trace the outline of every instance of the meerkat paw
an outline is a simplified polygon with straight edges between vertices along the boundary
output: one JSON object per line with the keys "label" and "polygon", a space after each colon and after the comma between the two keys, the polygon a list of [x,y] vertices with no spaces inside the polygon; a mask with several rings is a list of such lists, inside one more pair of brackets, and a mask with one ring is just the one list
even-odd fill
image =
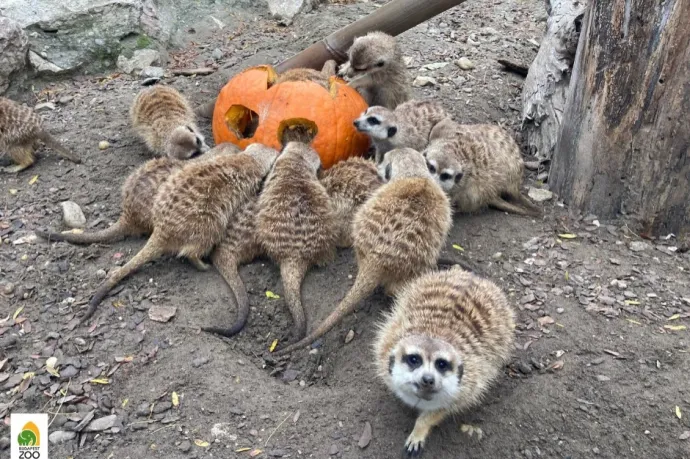
{"label": "meerkat paw", "polygon": [[423,453],[424,443],[427,435],[420,435],[418,430],[413,430],[406,442],[403,452],[403,458],[416,457],[420,457]]}
{"label": "meerkat paw", "polygon": [[350,62],[348,61],[341,65],[337,71],[337,76],[341,77],[341,78],[346,76],[348,71],[350,68]]}
{"label": "meerkat paw", "polygon": [[477,440],[481,441],[483,437],[483,432],[481,428],[468,424],[462,424],[460,428],[461,432],[462,432],[470,437],[476,436]]}
{"label": "meerkat paw", "polygon": [[22,171],[28,168],[31,164],[25,165],[18,164],[16,165],[4,167],[0,169],[1,170],[6,173],[17,173]]}
{"label": "meerkat paw", "polygon": [[190,261],[198,270],[203,271],[207,271],[210,269],[210,265],[202,261],[201,259],[197,258],[189,258]]}

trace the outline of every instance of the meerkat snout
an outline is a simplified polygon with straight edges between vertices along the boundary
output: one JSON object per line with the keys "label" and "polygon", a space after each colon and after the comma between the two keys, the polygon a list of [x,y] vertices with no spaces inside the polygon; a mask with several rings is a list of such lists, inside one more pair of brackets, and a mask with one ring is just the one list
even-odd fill
{"label": "meerkat snout", "polygon": [[206,153],[209,149],[208,145],[205,143],[205,139],[203,135],[199,133],[193,128],[189,126],[179,126],[172,131],[169,140],[169,155],[177,159],[186,159]]}
{"label": "meerkat snout", "polygon": [[398,127],[396,121],[395,114],[390,110],[380,106],[369,107],[359,118],[354,121],[354,125],[357,130],[368,135],[374,139],[383,140],[391,140],[398,132]]}

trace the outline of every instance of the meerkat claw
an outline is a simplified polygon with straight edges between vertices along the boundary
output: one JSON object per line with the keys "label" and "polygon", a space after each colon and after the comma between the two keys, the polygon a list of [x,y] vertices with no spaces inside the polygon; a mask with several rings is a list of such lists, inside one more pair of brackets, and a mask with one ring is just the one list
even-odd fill
{"label": "meerkat claw", "polygon": [[408,439],[403,452],[403,458],[417,457],[421,457],[423,453],[424,449],[423,444],[423,440],[408,438]]}

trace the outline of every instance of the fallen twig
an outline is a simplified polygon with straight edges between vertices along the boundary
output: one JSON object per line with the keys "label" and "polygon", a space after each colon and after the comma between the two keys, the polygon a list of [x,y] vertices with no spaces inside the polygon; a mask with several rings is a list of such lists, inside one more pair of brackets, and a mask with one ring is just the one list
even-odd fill
{"label": "fallen twig", "polygon": [[205,75],[209,75],[216,72],[216,69],[208,67],[203,68],[189,69],[171,69],[173,75],[182,76]]}
{"label": "fallen twig", "polygon": [[527,76],[529,67],[517,62],[506,59],[498,59],[497,62],[503,66],[506,70],[511,71],[522,76]]}

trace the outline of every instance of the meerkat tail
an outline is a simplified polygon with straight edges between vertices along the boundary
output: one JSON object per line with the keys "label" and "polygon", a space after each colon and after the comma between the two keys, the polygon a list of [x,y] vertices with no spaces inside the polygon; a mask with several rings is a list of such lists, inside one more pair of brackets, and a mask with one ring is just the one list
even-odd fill
{"label": "meerkat tail", "polygon": [[160,246],[160,242],[152,236],[145,246],[131,259],[123,266],[110,275],[99,287],[90,301],[89,306],[86,312],[79,321],[83,323],[91,317],[95,311],[97,307],[112,289],[122,280],[140,268],[147,263],[156,259],[165,253]]}
{"label": "meerkat tail", "polygon": [[285,299],[293,319],[293,326],[292,339],[295,342],[300,341],[306,334],[307,326],[305,313],[301,298],[301,286],[308,268],[304,263],[291,261],[286,261],[280,264],[281,277],[284,289]]}
{"label": "meerkat tail", "polygon": [[34,231],[40,237],[49,241],[64,241],[76,244],[88,244],[102,242],[111,242],[123,239],[124,237],[132,234],[120,219],[108,228],[102,230],[88,233],[69,233],[54,232],[39,230]]}
{"label": "meerkat tail", "polygon": [[285,355],[307,346],[324,335],[337,325],[343,318],[354,311],[359,303],[373,292],[379,284],[379,276],[365,270],[360,270],[354,284],[335,310],[313,331],[306,337],[298,342],[278,351],[273,354],[279,356]]}
{"label": "meerkat tail", "polygon": [[50,147],[52,149],[61,156],[75,163],[81,163],[81,159],[75,154],[65,147],[56,139],[51,135],[43,130],[39,136],[40,140],[44,142],[46,146]]}
{"label": "meerkat tail", "polygon": [[234,295],[237,306],[237,315],[235,321],[229,328],[213,327],[202,327],[203,331],[223,336],[229,338],[239,333],[245,326],[247,322],[249,314],[249,300],[245,286],[240,276],[235,263],[218,263],[214,260],[214,265],[221,274],[227,284]]}
{"label": "meerkat tail", "polygon": [[526,209],[522,207],[506,201],[499,197],[492,201],[487,205],[498,210],[525,216],[534,216],[531,210]]}

